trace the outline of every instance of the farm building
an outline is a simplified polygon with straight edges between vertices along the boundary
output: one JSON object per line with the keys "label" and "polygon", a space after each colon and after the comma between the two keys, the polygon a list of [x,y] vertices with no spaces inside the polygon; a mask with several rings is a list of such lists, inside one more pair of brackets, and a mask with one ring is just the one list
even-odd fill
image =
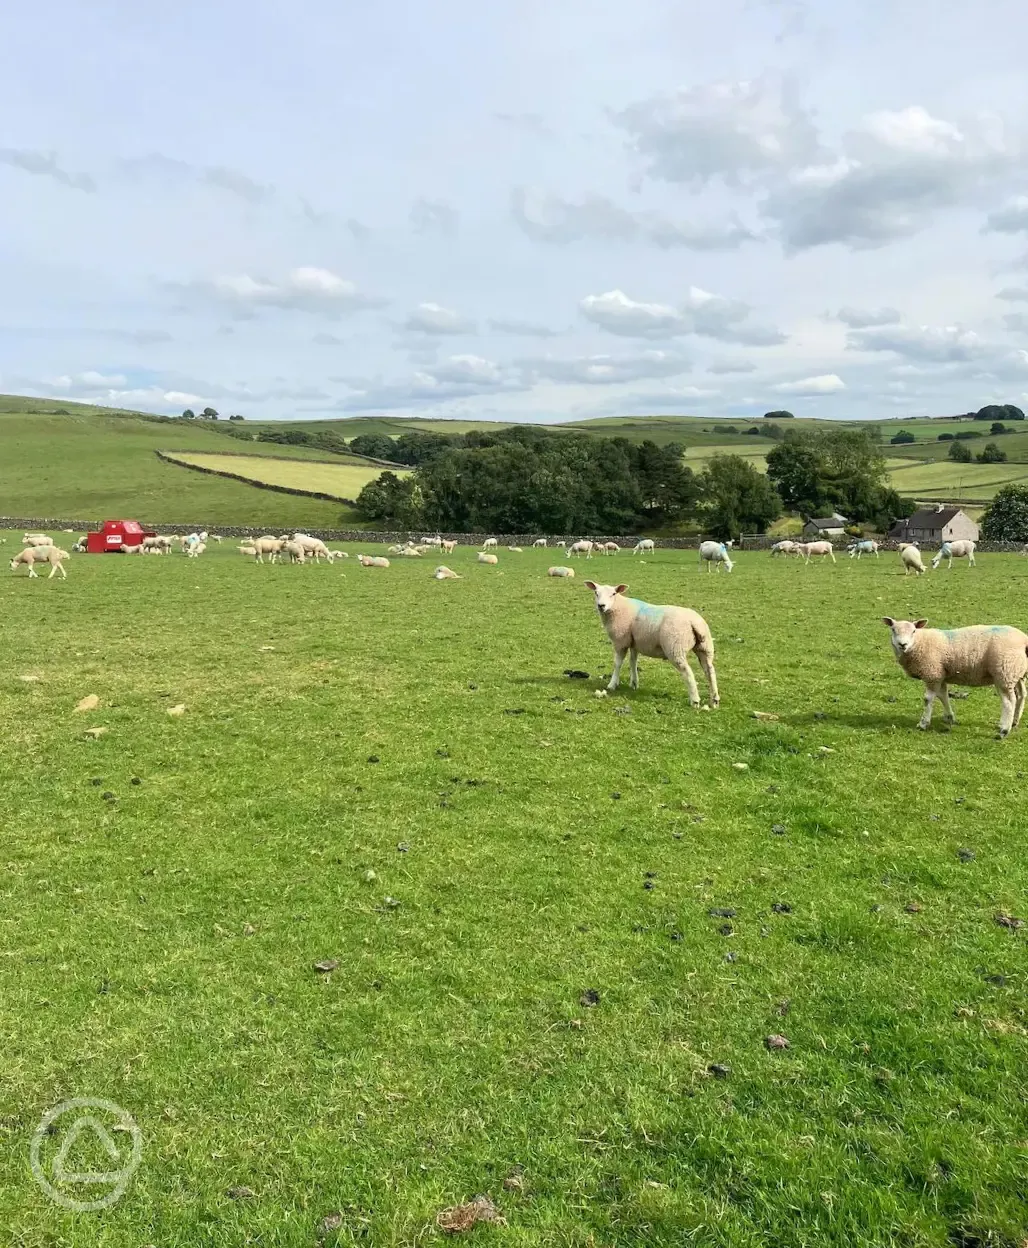
{"label": "farm building", "polygon": [[845,526],[849,523],[846,517],[837,512],[830,516],[821,518],[813,518],[807,521],[802,531],[804,537],[814,539],[828,539],[845,535]]}
{"label": "farm building", "polygon": [[101,531],[87,534],[86,547],[88,553],[120,552],[122,546],[132,547],[140,545],[145,537],[154,535],[150,532],[145,530],[135,520],[109,520],[104,522]]}
{"label": "farm building", "polygon": [[906,519],[898,521],[890,532],[889,537],[905,541],[924,541],[938,543],[949,540],[969,539],[975,541],[979,539],[979,526],[958,507],[941,505],[931,508],[921,508]]}

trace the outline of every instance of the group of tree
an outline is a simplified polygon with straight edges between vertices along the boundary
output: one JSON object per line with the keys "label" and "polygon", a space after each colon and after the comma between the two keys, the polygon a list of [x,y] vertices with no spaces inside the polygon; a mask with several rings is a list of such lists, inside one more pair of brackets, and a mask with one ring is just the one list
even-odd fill
{"label": "group of tree", "polygon": [[[183,419],[191,420],[195,419],[210,420],[219,420],[219,413],[213,408],[208,406],[203,409],[199,416],[191,409],[185,409],[182,414]],[[241,417],[231,416],[231,420],[244,419]]]}
{"label": "group of tree", "polygon": [[950,459],[958,463],[969,463],[976,459],[980,463],[1001,463],[1007,461],[1007,453],[994,442],[988,442],[978,455],[974,456],[965,441],[953,440],[947,453]]}
{"label": "group of tree", "polygon": [[999,405],[991,404],[983,407],[973,414],[974,421],[1001,421],[1005,420],[1018,421],[1025,421],[1025,415],[1023,410],[1012,404]]}
{"label": "group of tree", "polygon": [[1008,485],[998,491],[992,502],[982,515],[980,525],[981,536],[986,540],[999,541],[1028,542],[1028,487],[1021,485]]}

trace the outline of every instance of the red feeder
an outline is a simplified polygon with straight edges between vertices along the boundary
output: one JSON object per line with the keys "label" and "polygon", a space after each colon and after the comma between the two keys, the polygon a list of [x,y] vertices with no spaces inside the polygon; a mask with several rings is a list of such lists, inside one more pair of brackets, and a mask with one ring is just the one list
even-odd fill
{"label": "red feeder", "polygon": [[153,532],[145,531],[135,520],[109,520],[104,522],[102,529],[98,532],[91,532],[86,536],[87,553],[121,552],[121,546],[133,547],[141,545],[145,537],[155,536]]}

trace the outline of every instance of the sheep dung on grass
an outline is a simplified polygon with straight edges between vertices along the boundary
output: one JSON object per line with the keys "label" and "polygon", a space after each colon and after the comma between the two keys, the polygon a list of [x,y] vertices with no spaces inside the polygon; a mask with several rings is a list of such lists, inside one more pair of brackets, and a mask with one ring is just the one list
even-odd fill
{"label": "sheep dung on grass", "polygon": [[924,730],[929,728],[935,697],[941,699],[947,724],[955,723],[947,688],[948,683],[974,687],[993,685],[999,693],[1001,701],[999,736],[1004,739],[1020,721],[1024,706],[1028,673],[1028,634],[1008,625],[979,625],[950,630],[927,629],[925,618],[912,622],[883,617],[883,622],[890,628],[892,646],[899,665],[911,678],[923,680],[925,687],[925,709],[917,727]]}
{"label": "sheep dung on grass", "polygon": [[638,656],[668,659],[680,674],[688,689],[690,704],[698,709],[700,700],[696,679],[688,662],[688,653],[695,651],[709,687],[711,706],[719,706],[719,695],[714,664],[714,647],[711,632],[705,620],[696,612],[688,608],[671,605],[654,605],[623,596],[628,585],[609,586],[587,581],[586,586],[593,591],[598,612],[614,648],[614,669],[607,689],[612,692],[617,689],[624,657],[630,653],[631,688],[638,688]]}

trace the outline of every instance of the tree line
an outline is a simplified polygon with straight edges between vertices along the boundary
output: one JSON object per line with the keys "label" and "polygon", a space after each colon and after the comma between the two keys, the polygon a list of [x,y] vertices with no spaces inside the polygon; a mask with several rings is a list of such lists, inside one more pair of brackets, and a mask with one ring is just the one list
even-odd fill
{"label": "tree line", "polygon": [[768,451],[766,476],[741,455],[714,454],[697,473],[684,462],[684,446],[547,431],[528,425],[492,431],[474,431],[461,435],[407,432],[394,440],[384,435],[361,435],[348,444],[352,452],[401,464],[414,470],[405,478],[388,471],[364,487],[355,504],[363,519],[405,529],[424,527],[452,531],[628,533],[694,522],[722,540],[747,532],[762,532],[787,509],[809,516],[841,511],[849,520],[883,529],[914,508],[887,485],[884,456],[872,431],[786,429]]}

